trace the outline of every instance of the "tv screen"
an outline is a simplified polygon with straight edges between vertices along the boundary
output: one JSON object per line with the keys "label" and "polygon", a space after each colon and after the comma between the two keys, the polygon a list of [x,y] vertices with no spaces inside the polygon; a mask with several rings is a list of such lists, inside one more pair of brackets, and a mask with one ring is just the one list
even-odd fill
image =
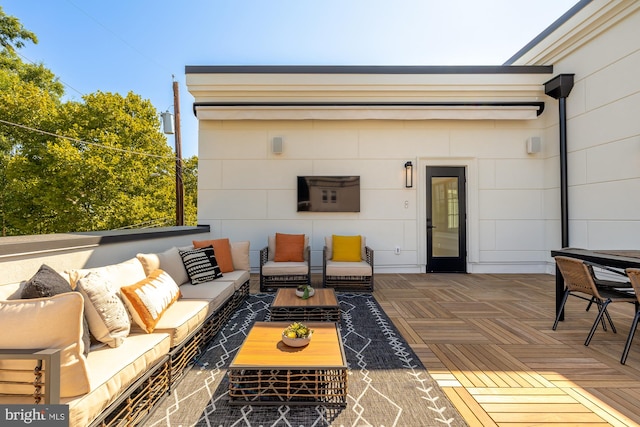
{"label": "tv screen", "polygon": [[297,212],[307,211],[314,212],[360,212],[360,176],[297,176]]}

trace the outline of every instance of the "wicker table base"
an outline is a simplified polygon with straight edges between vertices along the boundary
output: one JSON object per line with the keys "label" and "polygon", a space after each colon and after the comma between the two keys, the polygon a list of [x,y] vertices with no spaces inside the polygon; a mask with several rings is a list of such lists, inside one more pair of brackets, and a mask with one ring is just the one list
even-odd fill
{"label": "wicker table base", "polygon": [[230,404],[256,405],[309,404],[345,405],[347,393],[347,371],[346,360],[337,323],[329,322],[308,323],[307,325],[315,331],[309,345],[299,348],[288,347],[281,340],[282,330],[290,323],[286,322],[256,322],[228,369]]}
{"label": "wicker table base", "polygon": [[270,308],[271,321],[321,321],[340,322],[340,307],[333,289],[315,289],[315,295],[305,300],[295,295],[295,289],[287,289],[283,288],[279,289]]}

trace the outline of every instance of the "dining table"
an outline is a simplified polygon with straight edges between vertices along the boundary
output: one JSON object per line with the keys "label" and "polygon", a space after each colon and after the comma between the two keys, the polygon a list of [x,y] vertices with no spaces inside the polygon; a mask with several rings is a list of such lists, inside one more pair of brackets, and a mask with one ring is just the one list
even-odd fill
{"label": "dining table", "polygon": [[[626,249],[593,249],[573,248],[569,247],[560,249],[551,250],[551,257],[562,256],[576,258],[608,268],[623,270],[627,268],[640,268],[640,250]],[[564,292],[564,279],[556,264],[556,282],[555,286],[556,306],[556,314],[560,309]],[[560,316],[560,320],[564,320],[564,311]]]}

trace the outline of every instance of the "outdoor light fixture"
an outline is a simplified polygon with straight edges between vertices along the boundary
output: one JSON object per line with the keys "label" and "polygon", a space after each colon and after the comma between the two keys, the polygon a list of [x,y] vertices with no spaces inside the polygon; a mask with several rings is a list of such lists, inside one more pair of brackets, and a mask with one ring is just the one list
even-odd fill
{"label": "outdoor light fixture", "polygon": [[412,161],[409,161],[404,164],[405,170],[405,187],[408,188],[413,188],[413,184]]}

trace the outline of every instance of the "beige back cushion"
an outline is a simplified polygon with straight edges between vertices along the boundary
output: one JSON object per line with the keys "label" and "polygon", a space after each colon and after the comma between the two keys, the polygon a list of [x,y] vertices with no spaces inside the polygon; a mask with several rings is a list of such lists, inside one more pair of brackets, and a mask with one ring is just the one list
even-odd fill
{"label": "beige back cushion", "polygon": [[239,242],[232,242],[230,243],[233,262],[234,268],[236,270],[241,270],[250,271],[250,257],[249,259],[250,241],[241,241]]}
{"label": "beige back cushion", "polygon": [[114,264],[106,266],[87,269],[75,269],[69,271],[69,276],[71,287],[76,290],[77,281],[92,272],[95,272],[109,278],[114,285],[118,288],[136,283],[143,279],[147,276],[141,262],[137,258],[133,258],[118,264]]}
{"label": "beige back cushion", "polygon": [[[83,309],[83,296],[77,292],[69,292],[50,297],[24,300],[9,300],[0,304],[0,323],[2,330],[0,337],[0,349],[39,349],[56,348],[61,349],[61,397],[67,397],[85,394],[91,391],[82,341]],[[33,393],[33,386],[6,384],[5,381],[19,380],[34,381],[33,373],[34,361],[26,361],[0,360],[0,393],[14,394]],[[15,369],[23,369],[23,372],[15,373]]]}
{"label": "beige back cushion", "polygon": [[146,254],[142,253],[137,254],[137,258],[142,264],[146,275],[148,276],[156,270],[161,269],[171,276],[176,283],[179,285],[189,282],[189,278],[181,257],[177,248],[173,247],[161,253],[150,253]]}

